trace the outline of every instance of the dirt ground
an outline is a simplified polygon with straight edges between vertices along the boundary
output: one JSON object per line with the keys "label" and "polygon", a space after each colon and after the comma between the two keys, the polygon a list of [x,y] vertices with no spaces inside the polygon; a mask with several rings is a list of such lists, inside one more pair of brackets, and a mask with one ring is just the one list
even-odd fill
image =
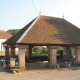
{"label": "dirt ground", "polygon": [[4,70],[3,67],[0,66],[0,80],[80,80],[80,67],[67,68],[55,69],[43,69],[31,70],[27,70],[23,72],[16,74],[9,73]]}

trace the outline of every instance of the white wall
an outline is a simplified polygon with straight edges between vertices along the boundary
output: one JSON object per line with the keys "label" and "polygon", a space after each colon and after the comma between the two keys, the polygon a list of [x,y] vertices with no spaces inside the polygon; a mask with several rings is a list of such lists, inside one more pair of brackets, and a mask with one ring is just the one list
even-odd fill
{"label": "white wall", "polygon": [[[2,43],[6,41],[8,39],[0,39],[0,51],[5,51],[5,49],[2,44]],[[15,51],[18,51],[18,48],[16,48]]]}
{"label": "white wall", "polygon": [[2,43],[6,41],[6,39],[0,39],[0,51],[4,51],[5,49],[2,44]]}

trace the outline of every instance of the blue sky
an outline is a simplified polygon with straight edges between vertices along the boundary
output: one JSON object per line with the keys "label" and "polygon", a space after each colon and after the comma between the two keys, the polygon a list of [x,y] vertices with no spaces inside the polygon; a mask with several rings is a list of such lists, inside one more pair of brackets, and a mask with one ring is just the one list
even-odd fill
{"label": "blue sky", "polygon": [[[39,15],[39,12],[41,12],[41,15],[45,15],[54,17],[58,17],[62,18],[64,12],[64,18],[75,25],[80,28],[80,0],[4,0],[0,0],[0,29],[4,30],[15,29],[19,29],[23,28],[26,24]],[[33,4],[34,3],[35,7],[36,8],[34,8]],[[33,1],[33,3],[32,2]]]}

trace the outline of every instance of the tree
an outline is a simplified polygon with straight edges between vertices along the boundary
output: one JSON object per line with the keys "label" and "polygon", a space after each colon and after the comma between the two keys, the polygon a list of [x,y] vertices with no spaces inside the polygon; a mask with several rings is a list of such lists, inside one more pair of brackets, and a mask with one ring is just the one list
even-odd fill
{"label": "tree", "polygon": [[[34,46],[32,50],[32,55],[35,56],[46,56],[46,55],[48,52],[47,48],[41,47],[43,48],[40,48],[36,46]],[[28,50],[26,50],[25,53],[26,57],[28,53]]]}
{"label": "tree", "polygon": [[38,52],[39,50],[40,49],[36,46],[32,48],[34,49],[31,51],[35,52]]}
{"label": "tree", "polygon": [[32,52],[33,56],[46,56],[46,55],[48,52],[47,48],[41,47],[43,48],[40,48],[36,46],[34,48],[33,46],[33,51]]}
{"label": "tree", "polygon": [[14,30],[14,31],[10,33],[13,35],[14,35],[21,30]]}

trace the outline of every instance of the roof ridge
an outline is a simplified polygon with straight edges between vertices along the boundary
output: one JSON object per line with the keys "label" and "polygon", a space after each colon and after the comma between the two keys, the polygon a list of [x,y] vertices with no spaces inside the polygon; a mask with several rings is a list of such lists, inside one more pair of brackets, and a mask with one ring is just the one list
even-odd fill
{"label": "roof ridge", "polygon": [[27,30],[26,28],[26,30],[23,34],[17,41],[16,43],[19,43],[28,32],[37,21],[41,15],[40,14],[30,26]]}
{"label": "roof ridge", "polygon": [[46,15],[40,15],[44,17],[49,17],[59,19],[64,19],[65,21],[65,18],[57,17]]}

